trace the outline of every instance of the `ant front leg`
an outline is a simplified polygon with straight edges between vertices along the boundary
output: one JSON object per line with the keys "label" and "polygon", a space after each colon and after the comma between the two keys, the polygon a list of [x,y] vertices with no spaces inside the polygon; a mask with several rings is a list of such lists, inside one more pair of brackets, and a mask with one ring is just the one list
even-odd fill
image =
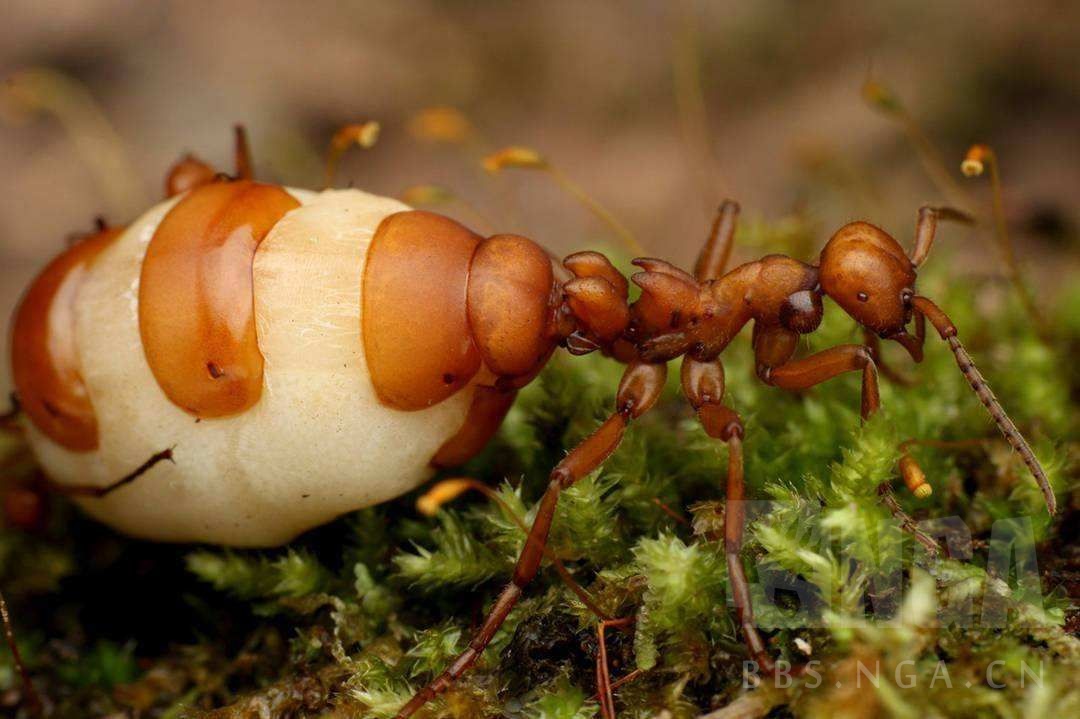
{"label": "ant front leg", "polygon": [[[786,330],[776,329],[756,333],[754,345],[759,375],[764,382],[784,389],[795,390],[807,389],[849,371],[861,370],[863,374],[861,416],[865,421],[880,409],[880,400],[874,350],[871,346],[855,345],[841,345],[827,349],[803,359],[783,361],[774,367],[773,362],[787,354],[790,343],[782,339]],[[888,482],[879,485],[878,490],[883,502],[900,522],[902,527],[909,532],[933,554],[937,551],[936,543],[920,531],[896,501]],[[922,326],[917,318],[918,357],[921,361]],[[905,464],[915,465],[913,459],[906,455],[908,462],[901,461],[900,472],[905,473]],[[914,358],[916,353],[909,349]]]}
{"label": "ant front leg", "polygon": [[861,415],[864,420],[872,416],[881,407],[876,366],[871,349],[863,345],[849,344],[836,346],[802,359],[788,361],[778,366],[772,366],[758,354],[758,375],[765,383],[788,390],[807,389],[849,371],[862,371],[862,390]]}
{"label": "ant front leg", "polygon": [[723,403],[725,384],[723,367],[719,360],[704,362],[686,356],[683,360],[681,377],[684,392],[697,414],[707,434],[726,443],[728,447],[728,466],[724,520],[725,555],[730,583],[738,620],[747,649],[753,659],[764,672],[771,673],[774,669],[774,664],[755,625],[749,584],[740,555],[742,546],[745,521],[745,489],[742,442],[744,430],[738,414]]}
{"label": "ant front leg", "polygon": [[413,697],[397,714],[397,719],[404,719],[411,716],[429,701],[443,692],[477,661],[517,602],[525,588],[538,572],[561,492],[600,467],[618,446],[630,421],[639,417],[651,408],[659,397],[666,379],[666,364],[629,363],[620,383],[616,398],[616,411],[596,430],[573,449],[553,470],[510,582],[499,595],[480,628],[473,637],[466,650],[455,659],[447,669]]}

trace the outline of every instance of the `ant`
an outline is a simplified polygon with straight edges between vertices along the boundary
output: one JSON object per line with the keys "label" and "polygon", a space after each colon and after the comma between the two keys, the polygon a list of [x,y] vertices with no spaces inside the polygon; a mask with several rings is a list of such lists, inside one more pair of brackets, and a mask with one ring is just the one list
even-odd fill
{"label": "ant", "polygon": [[[738,622],[750,655],[766,673],[775,666],[755,625],[749,587],[740,555],[745,520],[743,460],[744,427],[738,414],[724,402],[725,380],[721,354],[740,331],[752,320],[756,375],[763,383],[791,391],[805,390],[848,371],[862,372],[861,416],[865,421],[879,409],[877,339],[896,341],[917,362],[922,361],[927,319],[950,348],[962,373],[1013,449],[1020,455],[1042,490],[1050,515],[1056,512],[1056,500],[1042,467],[1018,429],[1002,408],[957,336],[956,326],[932,300],[915,292],[917,269],[930,254],[939,219],[970,223],[972,218],[953,208],[925,206],[919,210],[913,247],[909,255],[889,233],[867,222],[852,222],[837,230],[813,265],[782,255],[770,255],[727,271],[740,206],[725,200],[691,274],[661,259],[637,258],[632,263],[643,270],[629,278],[643,290],[638,300],[628,305],[626,280],[600,252],[582,252],[568,256],[562,263],[575,277],[562,284],[563,301],[555,318],[563,344],[573,355],[600,351],[628,364],[617,391],[615,412],[555,467],[510,583],[505,587],[466,650],[440,675],[413,697],[396,716],[405,719],[445,689],[476,661],[538,570],[560,493],[601,466],[617,447],[629,423],[653,407],[665,382],[668,361],[681,357],[681,388],[708,435],[728,445],[724,541],[726,559]],[[841,344],[804,358],[793,359],[800,336],[814,332],[820,324],[827,295],[868,332],[868,344]],[[922,474],[905,454],[903,475]]]}

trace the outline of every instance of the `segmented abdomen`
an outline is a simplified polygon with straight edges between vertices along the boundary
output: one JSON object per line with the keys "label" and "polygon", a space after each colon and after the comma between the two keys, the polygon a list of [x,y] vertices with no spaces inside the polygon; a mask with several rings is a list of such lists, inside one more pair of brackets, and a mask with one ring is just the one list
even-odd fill
{"label": "segmented abdomen", "polygon": [[[377,503],[411,489],[430,475],[430,460],[462,425],[474,394],[470,386],[429,409],[406,413],[386,407],[374,393],[361,336],[363,271],[373,231],[386,216],[406,208],[398,202],[353,190],[313,193],[289,189],[287,193],[302,205],[284,213],[270,228],[254,253],[227,266],[251,279],[248,300],[262,366],[259,397],[240,410],[223,416],[193,414],[168,397],[151,367],[140,323],[141,282],[149,283],[144,259],[173,202],[162,203],[141,217],[100,254],[86,274],[72,303],[77,363],[98,428],[98,447],[80,452],[55,442],[32,422],[27,435],[46,472],[57,482],[104,484],[123,475],[165,447],[174,447],[175,464],[163,463],[136,482],[104,499],[84,500],[86,510],[126,533],[160,540],[201,541],[238,545],[276,544],[351,509]],[[201,289],[213,295],[213,281]]]}

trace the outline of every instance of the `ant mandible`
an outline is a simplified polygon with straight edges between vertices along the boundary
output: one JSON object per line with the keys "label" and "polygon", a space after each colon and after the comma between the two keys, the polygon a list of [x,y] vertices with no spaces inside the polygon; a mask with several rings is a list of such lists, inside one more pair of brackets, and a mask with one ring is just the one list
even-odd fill
{"label": "ant mandible", "polygon": [[[889,233],[867,222],[849,222],[831,237],[813,266],[783,255],[770,255],[727,271],[740,206],[725,200],[691,274],[663,260],[639,257],[632,262],[643,270],[630,278],[643,292],[638,300],[627,305],[627,282],[604,256],[595,252],[573,253],[562,263],[575,277],[562,285],[565,301],[558,314],[565,346],[573,355],[598,350],[628,364],[616,394],[616,411],[555,467],[513,576],[465,651],[401,710],[397,718],[405,719],[446,688],[476,661],[539,568],[560,493],[601,466],[616,449],[628,425],[653,407],[665,382],[668,362],[681,356],[681,387],[708,436],[728,444],[728,460],[724,541],[727,566],[739,625],[752,658],[768,673],[775,667],[754,624],[749,587],[740,557],[745,519],[743,457],[744,428],[738,414],[724,402],[725,378],[720,355],[747,323],[753,321],[752,345],[760,381],[787,390],[804,390],[849,371],[862,372],[861,417],[866,420],[880,408],[877,367],[878,339],[893,340],[905,348],[915,362],[922,362],[927,318],[952,350],[959,368],[1013,449],[1020,455],[1041,488],[1049,512],[1054,515],[1057,505],[1046,475],[1030,447],[998,402],[960,341],[954,323],[933,301],[916,293],[916,271],[930,253],[939,219],[971,223],[969,216],[953,208],[924,206],[919,210],[914,243],[909,256]],[[823,297],[828,296],[867,331],[867,344],[842,344],[801,359],[792,359],[800,336],[816,331],[823,317]]]}

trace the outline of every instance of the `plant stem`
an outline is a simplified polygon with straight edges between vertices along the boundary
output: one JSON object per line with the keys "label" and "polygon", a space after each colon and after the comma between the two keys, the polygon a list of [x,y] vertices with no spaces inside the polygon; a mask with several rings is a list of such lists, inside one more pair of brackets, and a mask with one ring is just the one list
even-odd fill
{"label": "plant stem", "polygon": [[561,188],[573,196],[616,234],[629,251],[638,257],[647,255],[646,251],[630,231],[608,210],[592,197],[579,185],[569,178],[554,166],[547,165],[544,169]]}
{"label": "plant stem", "polygon": [[1036,307],[1034,299],[1023,278],[1007,226],[1004,208],[1003,193],[998,160],[991,147],[978,143],[970,148],[961,166],[962,172],[971,178],[983,174],[984,168],[988,164],[992,196],[992,211],[994,222],[996,243],[1005,266],[1006,275],[1013,287],[1025,312],[1031,321],[1040,339],[1049,344],[1051,337],[1049,329]]}

